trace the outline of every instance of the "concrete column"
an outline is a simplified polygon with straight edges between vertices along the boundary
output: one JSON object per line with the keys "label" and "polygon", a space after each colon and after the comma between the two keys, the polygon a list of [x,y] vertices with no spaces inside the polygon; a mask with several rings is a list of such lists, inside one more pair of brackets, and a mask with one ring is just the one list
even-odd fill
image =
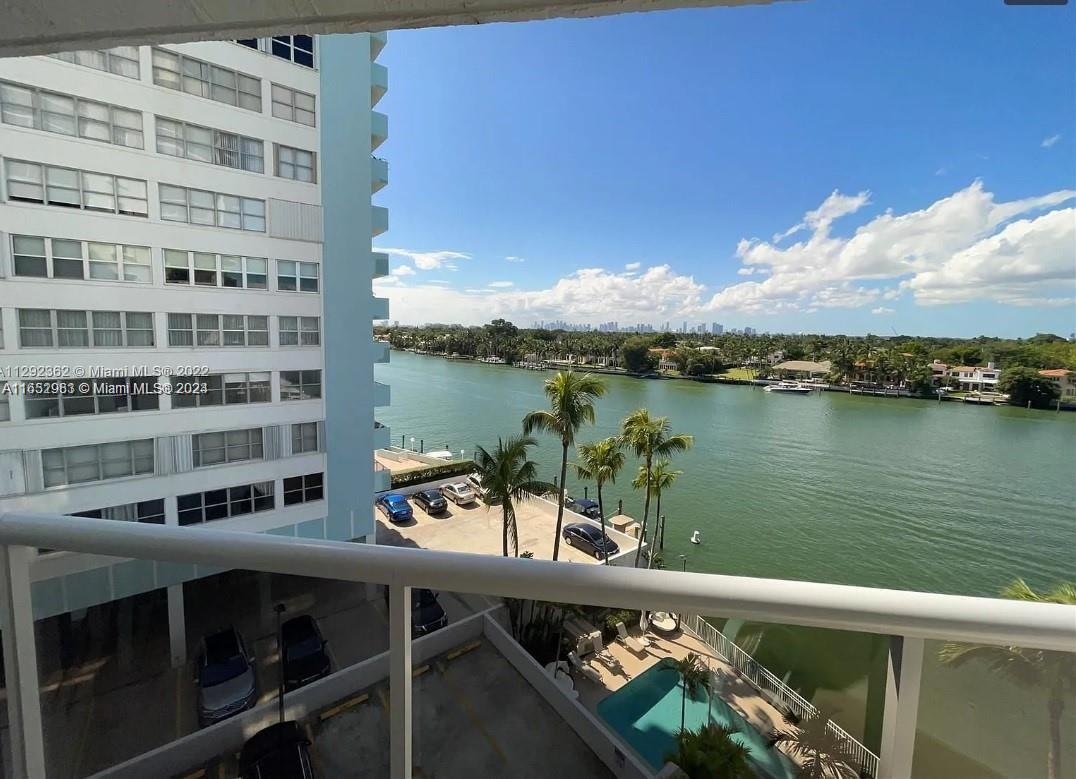
{"label": "concrete column", "polygon": [[390,779],[412,779],[412,673],[411,650],[411,587],[399,585],[389,587],[390,723]]}
{"label": "concrete column", "polygon": [[187,652],[183,583],[167,587],[168,614],[171,664],[174,669],[186,664]]}
{"label": "concrete column", "polygon": [[905,779],[912,775],[912,770],[924,651],[924,639],[891,636],[888,656],[886,690],[882,726],[881,749],[879,759],[879,779]]}
{"label": "concrete column", "polygon": [[15,777],[45,777],[45,761],[37,657],[29,573],[30,549],[22,546],[0,546],[0,566],[3,572],[3,607],[0,612],[8,713],[10,746]]}

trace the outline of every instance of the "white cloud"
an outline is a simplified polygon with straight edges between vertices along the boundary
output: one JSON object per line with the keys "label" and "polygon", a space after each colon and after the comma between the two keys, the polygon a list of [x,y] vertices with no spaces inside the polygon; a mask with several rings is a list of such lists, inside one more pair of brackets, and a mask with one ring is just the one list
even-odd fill
{"label": "white cloud", "polygon": [[400,277],[414,275],[416,274],[414,268],[408,265],[402,265],[395,268],[390,272],[392,276]]}
{"label": "white cloud", "polygon": [[400,248],[381,248],[375,247],[373,251],[385,253],[393,256],[404,257],[412,261],[418,270],[433,270],[449,264],[453,270],[455,267],[450,260],[470,259],[470,255],[455,251],[437,251],[423,252]]}
{"label": "white cloud", "polygon": [[947,168],[944,166],[937,168],[934,175],[937,176],[945,176],[948,172]]}
{"label": "white cloud", "polygon": [[451,285],[451,282],[447,280],[437,279],[424,280],[424,284],[439,285]]}
{"label": "white cloud", "polygon": [[508,288],[514,286],[514,282],[510,281],[493,281],[495,282],[490,282],[487,286],[491,288]]}
{"label": "white cloud", "polygon": [[888,315],[893,313],[896,311],[892,308],[881,306],[871,310],[871,314],[876,315]]}
{"label": "white cloud", "polygon": [[641,267],[641,262],[633,262],[625,264],[624,268],[627,271],[638,271]]}
{"label": "white cloud", "polygon": [[1062,138],[1062,134],[1054,134],[1047,137],[1040,143],[1043,148],[1049,148],[1055,145]]}
{"label": "white cloud", "polygon": [[[1056,207],[1076,198],[1076,191],[1063,190],[1036,197],[1000,203],[978,181],[920,210],[898,215],[889,210],[869,220],[847,238],[830,236],[833,220],[858,210],[869,202],[868,192],[848,197],[835,192],[781,237],[809,228],[810,235],[784,248],[774,242],[742,239],[735,250],[744,265],[738,272],[746,276],[743,267],[771,273],[768,279],[735,283],[715,293],[703,308],[708,311],[728,310],[758,313],[824,307],[860,307],[875,301],[881,293],[889,300],[901,293],[890,286],[884,293],[861,282],[895,281],[914,292],[917,302],[930,304],[986,297],[1001,302],[1057,298],[1056,294],[1029,294],[1023,276],[1033,259],[1022,252],[1021,262],[1001,263],[986,295],[972,275],[951,267],[944,277],[936,275],[962,253],[991,238],[1006,234],[1015,224],[997,231],[1015,218]],[[1048,231],[1011,232],[1005,245],[1010,253],[1019,245],[1036,239],[1034,252],[1048,251],[1061,267],[1067,264],[1067,280],[1076,275],[1076,255],[1071,238],[1066,240],[1056,228]],[[1056,275],[1034,283],[1056,286]],[[1071,283],[1063,298],[1071,297]]]}
{"label": "white cloud", "polygon": [[525,258],[520,257],[516,256],[505,256],[505,261],[512,263],[521,263],[525,262]]}

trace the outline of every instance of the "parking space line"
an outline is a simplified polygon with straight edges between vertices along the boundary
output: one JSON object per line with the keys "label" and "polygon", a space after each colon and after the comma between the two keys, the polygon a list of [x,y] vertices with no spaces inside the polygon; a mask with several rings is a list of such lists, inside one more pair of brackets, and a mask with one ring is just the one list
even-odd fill
{"label": "parking space line", "polygon": [[468,718],[494,751],[506,765],[509,762],[507,756],[493,736],[486,728],[476,712],[461,690],[451,679],[446,664],[438,664],[438,670],[446,685],[459,702],[460,707]]}

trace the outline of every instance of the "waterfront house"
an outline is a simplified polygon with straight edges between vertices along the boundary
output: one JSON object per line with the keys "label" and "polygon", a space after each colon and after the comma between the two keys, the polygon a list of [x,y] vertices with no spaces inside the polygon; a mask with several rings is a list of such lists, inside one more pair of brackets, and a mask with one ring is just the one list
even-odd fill
{"label": "waterfront house", "polygon": [[942,386],[943,381],[949,369],[947,364],[936,359],[928,366],[931,371],[931,386],[936,387]]}
{"label": "waterfront house", "polygon": [[958,380],[960,391],[995,392],[1001,375],[1001,370],[992,362],[988,362],[987,366],[957,366],[949,368],[948,375]]}
{"label": "waterfront house", "polygon": [[651,348],[647,351],[658,358],[658,362],[657,366],[660,371],[672,371],[678,369],[677,363],[672,359],[675,353],[674,349]]}
{"label": "waterfront house", "polygon": [[1039,375],[1050,380],[1058,389],[1060,398],[1076,397],[1076,371],[1061,368],[1055,369],[1040,370]]}
{"label": "waterfront house", "polygon": [[789,360],[775,364],[774,369],[781,378],[808,378],[823,377],[829,374],[832,366],[830,361]]}

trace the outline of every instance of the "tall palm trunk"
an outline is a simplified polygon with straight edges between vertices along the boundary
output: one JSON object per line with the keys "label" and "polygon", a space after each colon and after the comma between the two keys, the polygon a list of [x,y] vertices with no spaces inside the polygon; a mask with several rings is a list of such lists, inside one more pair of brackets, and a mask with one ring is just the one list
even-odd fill
{"label": "tall palm trunk", "polygon": [[502,551],[504,557],[508,557],[508,542],[509,532],[508,532],[510,517],[510,504],[508,500],[502,501]]}
{"label": "tall palm trunk", "polygon": [[608,541],[606,531],[606,522],[603,505],[602,490],[602,482],[600,479],[597,483],[597,497],[600,516],[603,542],[604,560],[605,565],[609,565],[608,550]]}
{"label": "tall palm trunk", "polygon": [[1061,743],[1062,739],[1061,728],[1061,720],[1065,702],[1060,688],[1055,688],[1051,693],[1048,704],[1049,716],[1049,748],[1047,762],[1047,779],[1058,779],[1060,768]]}
{"label": "tall palm trunk", "polygon": [[557,520],[552,560],[557,561],[558,559],[560,542],[561,538],[566,488],[565,484],[568,459],[569,440],[562,439],[562,460],[560,474],[559,494]]}
{"label": "tall palm trunk", "polygon": [[642,546],[646,539],[650,502],[650,479],[652,463],[651,456],[648,455],[646,459],[646,477],[644,507],[644,515],[636,557],[634,563],[634,567],[638,567]]}
{"label": "tall palm trunk", "polygon": [[659,531],[663,534],[663,522],[661,514],[661,494],[660,491],[656,497],[655,516],[655,524],[652,542],[649,551],[647,569],[652,568],[653,562],[658,546]]}
{"label": "tall palm trunk", "polygon": [[681,682],[683,684],[682,695],[681,720],[681,726],[680,730],[683,731],[684,729],[686,717],[686,707],[687,687],[686,680],[682,679]]}

